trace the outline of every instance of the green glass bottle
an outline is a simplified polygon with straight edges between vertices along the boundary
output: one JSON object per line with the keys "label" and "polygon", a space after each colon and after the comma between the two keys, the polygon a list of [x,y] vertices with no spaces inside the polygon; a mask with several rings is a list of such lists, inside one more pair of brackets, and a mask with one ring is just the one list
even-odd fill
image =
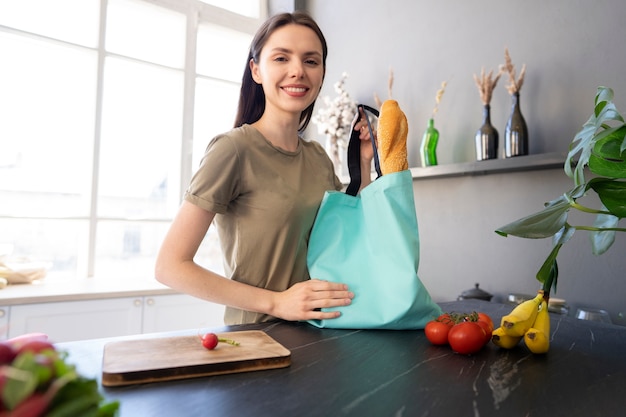
{"label": "green glass bottle", "polygon": [[424,133],[420,148],[420,152],[422,165],[424,167],[437,165],[437,159],[436,150],[438,142],[439,134],[438,130],[434,126],[434,118],[429,119],[426,131]]}

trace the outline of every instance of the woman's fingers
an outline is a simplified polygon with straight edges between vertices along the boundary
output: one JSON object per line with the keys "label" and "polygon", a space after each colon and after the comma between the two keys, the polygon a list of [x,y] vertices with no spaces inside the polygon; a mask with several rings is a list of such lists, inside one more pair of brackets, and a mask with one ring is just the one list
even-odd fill
{"label": "woman's fingers", "polygon": [[328,308],[349,305],[354,297],[354,293],[348,290],[348,285],[313,279],[307,282],[311,285],[311,291],[307,297],[310,309]]}
{"label": "woman's fingers", "polygon": [[[370,140],[371,136],[366,114],[365,114],[363,109],[360,109],[360,114],[359,121],[355,125],[354,130],[359,132],[359,138],[362,140]],[[375,130],[373,132],[375,137],[376,135]]]}

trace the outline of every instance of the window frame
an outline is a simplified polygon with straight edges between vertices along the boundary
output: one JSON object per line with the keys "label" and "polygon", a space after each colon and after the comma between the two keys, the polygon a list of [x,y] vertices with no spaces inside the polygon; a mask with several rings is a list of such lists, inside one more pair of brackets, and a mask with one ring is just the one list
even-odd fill
{"label": "window frame", "polygon": [[[212,78],[197,73],[196,69],[197,37],[199,25],[207,23],[222,26],[252,35],[268,15],[268,0],[258,0],[260,15],[256,18],[244,16],[197,0],[131,0],[149,4],[183,14],[186,20],[186,34],[184,68],[172,68],[183,72],[183,97],[182,129],[179,140],[181,160],[179,161],[180,171],[179,175],[180,183],[175,185],[180,200],[195,170],[192,166],[196,78]],[[99,0],[99,22],[97,47],[83,46],[10,27],[0,25],[0,31],[43,41],[95,52],[97,56],[93,136],[92,164],[89,211],[87,216],[77,216],[65,217],[44,215],[31,217],[25,216],[0,215],[1,219],[38,220],[83,220],[88,222],[88,234],[86,266],[79,265],[76,272],[77,278],[95,276],[96,264],[96,247],[98,223],[104,221],[116,221],[170,223],[173,217],[149,218],[133,218],[122,216],[110,217],[98,215],[98,188],[100,172],[99,167],[102,125],[104,86],[104,72],[105,62],[108,57],[123,57],[124,59],[137,60],[136,58],[122,56],[105,50],[107,10],[108,0]]]}

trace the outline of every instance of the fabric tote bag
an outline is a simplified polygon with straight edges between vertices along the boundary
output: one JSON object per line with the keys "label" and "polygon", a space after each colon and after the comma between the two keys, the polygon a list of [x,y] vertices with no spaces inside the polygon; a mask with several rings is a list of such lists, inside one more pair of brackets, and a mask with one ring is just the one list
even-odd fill
{"label": "fabric tote bag", "polygon": [[[374,162],[378,178],[357,194],[360,186],[360,142],[357,132],[352,131],[348,148],[348,165],[351,181],[345,193],[336,191],[327,191],[324,196],[310,236],[307,261],[311,277],[328,281],[345,283],[355,295],[350,306],[328,309],[342,312],[339,318],[324,320],[308,320],[310,324],[322,328],[363,329],[423,329],[426,323],[441,314],[441,309],[433,300],[418,276],[419,252],[419,238],[413,191],[413,179],[409,170],[381,175],[376,147],[370,125],[370,134],[375,153]],[[360,104],[364,109],[378,116],[378,110]]]}

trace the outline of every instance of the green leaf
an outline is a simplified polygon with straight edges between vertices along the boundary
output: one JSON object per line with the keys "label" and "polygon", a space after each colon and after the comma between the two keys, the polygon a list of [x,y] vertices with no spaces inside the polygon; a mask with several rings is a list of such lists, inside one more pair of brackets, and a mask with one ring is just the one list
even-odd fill
{"label": "green leaf", "polygon": [[558,244],[553,247],[551,252],[544,262],[536,276],[537,280],[543,284],[543,290],[549,292],[550,294],[552,286],[554,288],[554,292],[556,293],[558,274],[558,265],[556,259],[561,248],[563,244]]}
{"label": "green leaf", "polygon": [[562,245],[569,241],[576,231],[576,229],[568,224],[566,223],[564,227],[556,233],[553,237],[553,245],[561,244]]}
{"label": "green leaf", "polygon": [[[564,169],[566,174],[573,179],[576,186],[585,183],[584,170],[588,164],[596,141],[602,138],[603,133],[602,130],[611,129],[606,123],[624,122],[623,118],[618,112],[613,102],[613,93],[612,89],[604,87],[599,87],[596,94],[594,112],[583,126],[582,130],[577,133],[571,145],[565,162]],[[626,144],[622,145],[626,148]]]}
{"label": "green leaf", "polygon": [[2,373],[6,380],[3,387],[2,394],[2,400],[8,410],[12,410],[19,404],[33,394],[37,388],[38,382],[37,376],[25,370],[10,366],[2,367]]}
{"label": "green leaf", "polygon": [[88,379],[79,376],[62,387],[54,397],[51,403],[50,410],[46,417],[62,417],[97,416],[98,405],[102,398],[98,390],[97,381]]}
{"label": "green leaf", "polygon": [[607,101],[612,101],[614,96],[614,94],[613,89],[601,86],[597,88],[597,89],[595,101],[596,104],[600,102]]}
{"label": "green leaf", "polygon": [[497,233],[503,236],[511,235],[523,238],[537,239],[551,237],[564,227],[566,223],[570,204],[564,196],[552,201],[541,211],[508,224],[496,230]]}
{"label": "green leaf", "polygon": [[[592,253],[595,255],[600,255],[606,252],[612,245],[615,239],[616,231],[612,230],[608,230],[606,231],[596,231],[590,232],[590,237],[592,248]],[[594,222],[594,227],[603,228],[612,228],[616,227],[620,219],[611,215],[599,214]]]}
{"label": "green leaf", "polygon": [[626,152],[622,149],[626,143],[626,124],[622,126],[605,130],[602,134],[597,136],[598,139],[595,144],[589,159],[589,170],[597,175],[614,178],[626,178]]}
{"label": "green leaf", "polygon": [[588,186],[594,190],[598,195],[603,204],[610,213],[619,218],[623,218],[626,217],[626,182],[621,180],[608,178],[595,178],[589,181]]}
{"label": "green leaf", "polygon": [[119,409],[120,404],[119,401],[114,401],[112,402],[107,403],[100,405],[100,406],[98,410],[97,417],[113,417],[117,416]]}

